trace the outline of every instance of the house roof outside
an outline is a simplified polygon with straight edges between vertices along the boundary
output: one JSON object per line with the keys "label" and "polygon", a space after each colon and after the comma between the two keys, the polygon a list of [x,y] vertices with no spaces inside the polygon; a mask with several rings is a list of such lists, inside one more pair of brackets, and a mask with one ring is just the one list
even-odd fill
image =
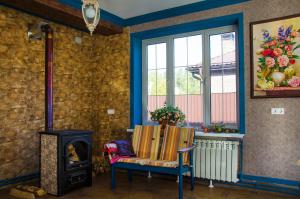
{"label": "house roof outside", "polygon": [[[222,55],[224,56],[217,56],[212,58],[211,61],[211,75],[216,76],[224,74],[224,75],[228,75],[235,74],[236,70],[236,55],[235,51],[231,51],[224,54]],[[203,63],[188,67],[185,69],[193,74],[200,74],[201,71],[203,66],[202,65],[202,64]]]}

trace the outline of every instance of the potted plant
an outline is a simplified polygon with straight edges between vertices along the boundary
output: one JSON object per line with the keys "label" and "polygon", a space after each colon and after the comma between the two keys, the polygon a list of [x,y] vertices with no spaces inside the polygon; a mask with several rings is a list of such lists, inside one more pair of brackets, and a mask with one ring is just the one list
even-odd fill
{"label": "potted plant", "polygon": [[156,121],[162,126],[161,129],[164,129],[167,124],[170,125],[176,126],[178,124],[183,123],[183,122],[185,119],[185,114],[177,107],[172,106],[168,105],[165,104],[163,107],[159,108],[152,112],[150,112],[151,118],[152,121]]}
{"label": "potted plant", "polygon": [[212,132],[215,133],[237,133],[240,131],[237,129],[233,128],[229,128],[225,127],[224,123],[213,123],[213,124],[206,126],[202,125],[201,127],[205,134],[206,133]]}

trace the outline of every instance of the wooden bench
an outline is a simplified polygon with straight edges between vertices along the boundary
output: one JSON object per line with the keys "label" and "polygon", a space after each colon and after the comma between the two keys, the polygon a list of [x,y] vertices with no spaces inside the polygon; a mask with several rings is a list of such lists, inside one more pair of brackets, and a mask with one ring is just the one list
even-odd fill
{"label": "wooden bench", "polygon": [[[148,171],[156,173],[170,174],[177,175],[179,179],[178,188],[178,198],[183,199],[183,174],[190,172],[191,191],[194,189],[193,155],[194,129],[192,128],[183,128],[172,126],[166,126],[162,143],[160,143],[160,126],[143,126],[137,125],[134,130],[132,142],[134,151],[137,157],[132,158],[122,158],[116,163],[112,165],[111,174],[112,179],[110,184],[113,190],[116,186],[116,168],[128,169],[129,181],[133,180],[131,170],[144,171]],[[158,153],[160,144],[160,154]]]}

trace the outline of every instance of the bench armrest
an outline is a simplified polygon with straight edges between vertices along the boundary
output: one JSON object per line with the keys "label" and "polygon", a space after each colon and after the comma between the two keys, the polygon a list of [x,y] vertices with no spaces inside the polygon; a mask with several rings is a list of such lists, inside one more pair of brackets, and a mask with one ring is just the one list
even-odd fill
{"label": "bench armrest", "polygon": [[197,147],[195,146],[190,146],[192,147],[184,148],[183,148],[177,151],[177,153],[183,153],[188,152],[195,149]]}

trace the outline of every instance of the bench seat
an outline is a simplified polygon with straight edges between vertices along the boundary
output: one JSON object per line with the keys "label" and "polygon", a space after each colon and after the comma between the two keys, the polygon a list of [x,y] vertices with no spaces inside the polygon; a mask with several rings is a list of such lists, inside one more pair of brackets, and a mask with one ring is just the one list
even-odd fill
{"label": "bench seat", "polygon": [[119,162],[132,163],[136,164],[152,166],[166,167],[177,168],[179,166],[178,161],[174,161],[160,160],[153,160],[141,158],[122,158],[117,161]]}
{"label": "bench seat", "polygon": [[[193,152],[194,148],[193,144],[194,138],[194,128],[182,128],[174,126],[169,126],[167,125],[164,131],[164,136],[160,148],[160,126],[144,126],[136,125],[133,136],[133,147],[136,157],[126,158],[122,158],[112,165],[111,173],[112,175],[111,187],[114,189],[116,186],[116,169],[119,168],[128,170],[129,179],[131,182],[132,176],[132,170],[153,172],[177,175],[178,177],[178,198],[183,199],[183,174],[189,172],[190,174],[191,190],[193,190],[194,186]],[[159,147],[160,149],[160,153],[158,153]]]}

